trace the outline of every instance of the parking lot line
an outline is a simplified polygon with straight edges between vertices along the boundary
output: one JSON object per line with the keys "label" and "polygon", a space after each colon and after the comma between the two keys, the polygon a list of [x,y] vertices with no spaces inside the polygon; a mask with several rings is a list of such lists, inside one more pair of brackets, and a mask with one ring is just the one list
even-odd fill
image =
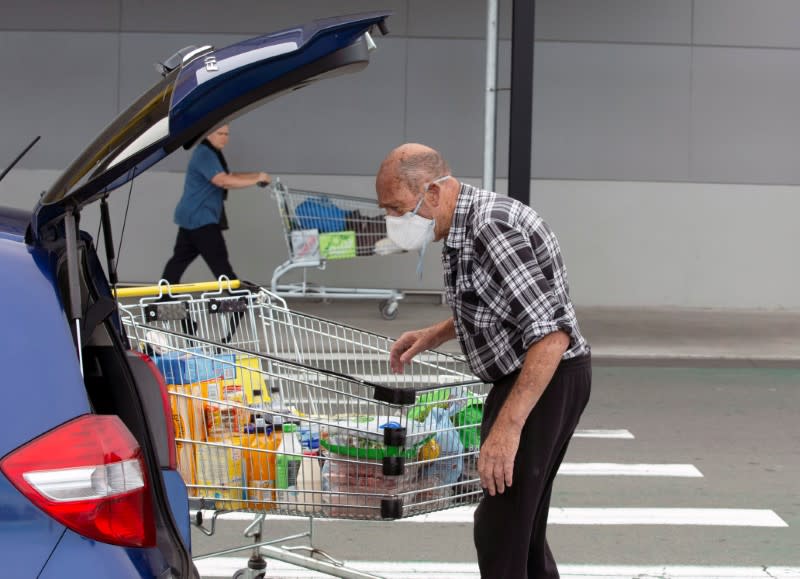
{"label": "parking lot line", "polygon": [[558,475],[577,476],[642,476],[702,478],[702,473],[694,466],[690,464],[632,464],[610,463],[562,463]]}
{"label": "parking lot line", "polygon": [[[796,579],[800,576],[800,567],[765,566],[761,567],[662,565],[579,565],[561,564],[559,568],[562,579],[629,579],[633,577],[656,577],[663,579]],[[477,563],[352,561],[347,563],[348,567],[390,579],[400,578],[471,579],[480,577]],[[247,559],[240,557],[217,557],[197,561],[196,565],[203,578],[230,577],[238,569],[246,567]],[[266,579],[325,578],[330,576],[322,573],[301,568],[278,561],[268,560]]]}
{"label": "parking lot line", "polygon": [[[763,509],[689,508],[564,508],[552,507],[549,514],[548,525],[661,525],[686,526],[778,527],[789,527],[773,510]],[[391,524],[448,523],[472,523],[475,506],[465,506],[395,520]],[[252,520],[255,515],[243,512],[221,514],[218,519],[232,521]],[[284,515],[268,515],[268,521],[279,521],[306,520],[307,517]],[[364,521],[347,521],[325,518],[315,520],[315,525],[325,524],[329,522],[344,523],[360,523]]]}

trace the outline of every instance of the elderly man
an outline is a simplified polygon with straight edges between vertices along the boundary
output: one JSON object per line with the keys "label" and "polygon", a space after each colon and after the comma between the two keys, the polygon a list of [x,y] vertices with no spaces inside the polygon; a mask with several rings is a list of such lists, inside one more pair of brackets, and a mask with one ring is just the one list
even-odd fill
{"label": "elderly man", "polygon": [[390,352],[390,364],[397,373],[418,353],[457,337],[474,374],[494,384],[485,402],[478,468],[484,495],[474,515],[474,537],[482,578],[558,578],[558,570],[545,536],[553,481],[590,394],[591,379],[590,347],[580,332],[569,294],[566,271],[555,235],[537,213],[523,203],[457,181],[441,154],[425,145],[409,143],[392,150],[381,165],[375,182],[379,203],[386,211],[388,237],[403,249],[423,251],[432,240],[444,240],[442,256],[446,295],[453,317],[426,328],[401,334]]}

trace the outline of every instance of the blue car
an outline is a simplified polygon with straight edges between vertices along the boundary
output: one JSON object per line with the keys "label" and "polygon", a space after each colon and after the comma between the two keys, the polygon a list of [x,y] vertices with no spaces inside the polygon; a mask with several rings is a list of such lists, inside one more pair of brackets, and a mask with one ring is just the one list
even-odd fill
{"label": "blue car", "polygon": [[[111,288],[115,282],[114,241],[105,197],[180,147],[190,147],[213,128],[232,119],[267,98],[333,74],[357,70],[367,65],[376,29],[385,34],[386,12],[324,20],[259,37],[220,50],[205,47],[186,49],[161,65],[162,79],[119,116],[71,164],[30,213],[0,206],[0,303],[7,304],[0,325],[0,365],[3,385],[0,397],[0,576],[10,578],[198,577],[191,555],[187,490],[177,471],[171,412],[164,380],[148,357],[131,351],[121,327]],[[80,229],[81,210],[92,202],[99,202],[106,252],[99,257],[92,238]]]}

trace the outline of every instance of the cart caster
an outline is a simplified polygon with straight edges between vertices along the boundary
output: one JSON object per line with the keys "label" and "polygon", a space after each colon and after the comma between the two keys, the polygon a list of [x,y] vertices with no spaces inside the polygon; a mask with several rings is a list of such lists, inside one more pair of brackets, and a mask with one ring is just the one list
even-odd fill
{"label": "cart caster", "polygon": [[266,576],[264,571],[260,572],[256,575],[250,574],[254,572],[250,569],[244,568],[236,571],[232,577],[234,579],[264,579]]}
{"label": "cart caster", "polygon": [[383,319],[389,320],[393,320],[397,317],[398,313],[399,305],[397,301],[391,300],[386,300],[379,303],[379,308]]}
{"label": "cart caster", "polygon": [[248,567],[236,571],[233,575],[233,579],[264,579],[266,575],[266,570],[267,564],[263,557],[259,554],[254,554],[248,561]]}

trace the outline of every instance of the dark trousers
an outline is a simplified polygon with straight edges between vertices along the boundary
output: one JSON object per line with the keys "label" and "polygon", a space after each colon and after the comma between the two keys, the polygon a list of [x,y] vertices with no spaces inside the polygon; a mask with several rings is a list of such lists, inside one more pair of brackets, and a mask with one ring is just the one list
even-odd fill
{"label": "dark trousers", "polygon": [[[503,493],[492,496],[484,495],[476,510],[474,518],[474,537],[482,579],[557,579],[559,575],[556,564],[546,539],[546,529],[553,482],[581,415],[589,399],[591,387],[591,357],[586,356],[561,362],[548,386],[529,416],[523,428],[515,461],[512,486]],[[485,440],[519,372],[495,382],[486,400],[481,428],[481,440]]]}
{"label": "dark trousers", "polygon": [[211,270],[216,280],[223,274],[231,279],[238,279],[229,261],[226,244],[219,224],[211,224],[192,230],[181,228],[179,229],[172,256],[165,266],[162,277],[172,284],[179,283],[183,274],[195,258],[201,256]]}

